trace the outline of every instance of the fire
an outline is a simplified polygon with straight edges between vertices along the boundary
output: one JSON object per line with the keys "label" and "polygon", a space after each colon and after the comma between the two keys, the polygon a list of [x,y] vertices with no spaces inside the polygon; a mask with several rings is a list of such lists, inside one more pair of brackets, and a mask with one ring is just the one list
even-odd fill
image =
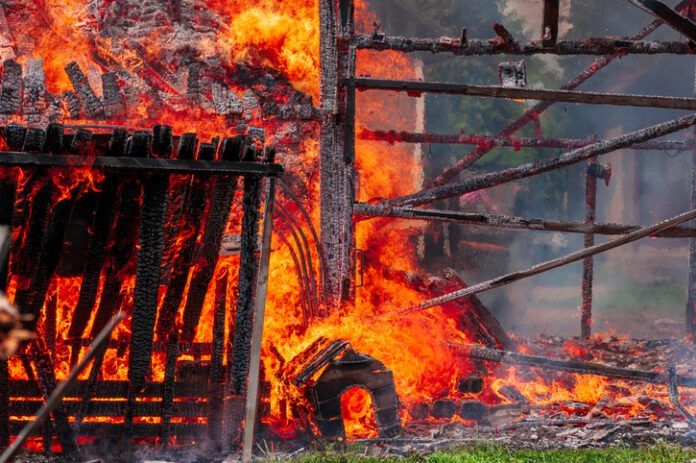
{"label": "fire", "polygon": [[[420,272],[414,250],[419,228],[411,222],[373,220],[356,224],[356,246],[365,253],[367,264],[353,303],[323,318],[305,320],[301,309],[300,288],[290,250],[274,238],[263,350],[264,374],[271,381],[270,414],[263,418],[279,436],[294,436],[300,420],[290,403],[304,403],[303,392],[283,378],[283,366],[320,338],[348,340],[354,349],[382,361],[392,371],[406,418],[411,407],[446,397],[463,398],[456,388],[457,379],[473,372],[469,360],[451,355],[450,342],[469,342],[455,314],[442,308],[395,318],[395,311],[423,299],[423,294],[405,284],[383,278],[384,269]],[[157,91],[142,94],[137,105],[128,107],[128,113],[109,123],[135,127],[168,123],[178,134],[195,131],[202,137],[235,134],[238,128],[229,124],[230,119],[185,101],[186,76],[180,72],[184,62],[173,61],[170,38],[177,26],[167,23],[131,40],[103,37],[99,20],[113,13],[120,2],[78,0],[33,2],[29,14],[41,19],[31,23],[32,46],[16,57],[22,63],[31,58],[43,59],[47,90],[56,94],[74,89],[64,69],[69,62],[76,61],[95,89],[101,72],[118,71],[120,87],[155,86]],[[319,25],[317,0],[245,0],[239,1],[201,0],[193,20],[209,9],[220,20],[214,24],[216,33],[195,35],[187,45],[196,60],[215,56],[222,62],[219,70],[231,91],[241,98],[245,87],[232,79],[243,66],[276,70],[298,90],[317,99],[319,92]],[[358,201],[408,195],[422,183],[420,157],[407,145],[357,140]],[[531,379],[512,368],[489,385],[494,393],[504,385],[513,384],[536,405],[571,400],[595,404],[607,393],[608,381],[592,377],[574,377],[572,381],[555,382],[539,377]],[[417,100],[405,94],[357,94],[358,129],[416,130]],[[298,186],[315,228],[319,229],[318,124],[303,133],[298,152],[282,156],[282,161]],[[56,347],[54,358],[58,378],[65,378],[70,368],[71,346],[67,335],[83,277],[54,277],[47,300],[56,307]],[[386,52],[366,52],[358,54],[358,74],[387,78],[419,79],[417,63],[401,54]],[[376,432],[369,393],[356,388],[343,395],[342,407],[349,437],[374,436]],[[99,191],[104,177],[93,170],[77,169],[49,173],[55,189],[51,205],[89,191]],[[193,341],[211,343],[216,287],[226,274],[230,282],[237,281],[238,256],[219,258]],[[127,319],[114,334],[114,344],[105,357],[103,379],[126,381],[128,358],[117,346],[129,342],[130,323]],[[132,311],[135,282],[132,262],[123,270],[118,306],[127,312]],[[376,19],[364,0],[355,5],[359,28],[368,29]],[[282,123],[273,117],[256,113],[248,123],[264,127],[272,136]],[[150,380],[164,380],[164,353],[154,353]],[[165,253],[168,261],[177,253],[193,230],[183,229]],[[10,361],[11,378],[28,379],[23,363],[15,358]],[[240,233],[239,204],[226,227],[229,234]],[[227,289],[227,313],[233,313],[237,289],[231,284]],[[48,336],[47,303],[39,320],[39,335]],[[578,358],[586,353],[580,345],[568,344],[564,352]],[[12,170],[20,187],[28,182],[30,176],[20,170]],[[15,228],[14,243],[24,243],[26,227]],[[9,283],[8,294],[13,296],[18,285],[30,283],[16,278]],[[290,97],[279,86],[275,100],[281,104]],[[95,307],[103,297],[105,278],[102,274]],[[187,179],[173,177],[173,190]],[[320,262],[315,248],[311,250],[313,262]],[[176,324],[181,327],[183,314],[180,308]],[[207,263],[198,261],[191,274]],[[164,298],[165,287],[161,287],[160,304]],[[209,103],[211,94],[201,95]],[[84,332],[89,334],[93,318]]]}

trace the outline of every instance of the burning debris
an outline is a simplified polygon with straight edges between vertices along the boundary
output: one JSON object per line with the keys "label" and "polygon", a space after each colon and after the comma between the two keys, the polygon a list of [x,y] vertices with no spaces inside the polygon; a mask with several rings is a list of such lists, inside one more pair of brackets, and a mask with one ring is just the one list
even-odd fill
{"label": "burning debris", "polygon": [[[9,256],[0,255],[2,267],[0,313],[0,443],[6,447],[25,425],[38,430],[33,414],[49,418],[29,446],[74,457],[86,448],[117,447],[133,458],[132,447],[112,444],[136,440],[160,448],[181,448],[205,441],[205,452],[218,456],[241,448],[248,462],[256,439],[286,450],[310,445],[316,439],[338,441],[358,439],[396,454],[502,435],[510,443],[525,440],[538,447],[607,445],[619,439],[638,443],[653,437],[693,443],[693,346],[688,343],[615,339],[604,341],[592,336],[593,256],[646,237],[694,239],[694,209],[650,226],[597,223],[597,179],[609,182],[621,172],[597,158],[620,149],[693,150],[694,140],[656,139],[695,126],[696,116],[687,115],[608,139],[544,138],[539,115],[557,102],[694,111],[696,98],[578,91],[578,86],[625,54],[693,54],[692,42],[646,40],[663,23],[692,40],[696,25],[684,15],[686,1],[674,9],[635,2],[658,18],[630,39],[559,40],[559,1],[544,1],[538,40],[524,41],[502,23],[493,24],[492,37],[423,39],[394,36],[384,33],[365,3],[347,0],[232,2],[181,0],[34,2],[13,0],[0,5],[0,55],[3,59],[0,101],[0,225],[10,226]],[[408,219],[501,229],[583,233],[585,249],[470,286],[451,268],[428,272],[417,263],[415,244],[425,229],[396,226],[391,219]],[[512,334],[476,294],[583,260],[581,338],[525,340]],[[418,207],[543,174],[585,162],[585,220],[578,222]],[[419,51],[460,55],[599,55],[593,64],[558,90],[530,88],[526,61],[506,61],[498,66],[498,86],[423,81],[406,53]],[[496,136],[426,133],[422,124],[402,122],[419,113],[412,99],[429,93],[538,102]],[[496,147],[568,149],[566,153],[499,171],[456,177]],[[413,192],[423,162],[405,143],[472,144],[475,149]],[[533,121],[537,138],[513,137]],[[595,245],[597,234],[621,236]],[[399,122],[399,130],[372,130]],[[396,93],[390,97],[374,97],[376,91]],[[111,317],[125,313],[121,326]],[[27,433],[10,448],[14,454]],[[363,72],[364,60],[375,72]]]}

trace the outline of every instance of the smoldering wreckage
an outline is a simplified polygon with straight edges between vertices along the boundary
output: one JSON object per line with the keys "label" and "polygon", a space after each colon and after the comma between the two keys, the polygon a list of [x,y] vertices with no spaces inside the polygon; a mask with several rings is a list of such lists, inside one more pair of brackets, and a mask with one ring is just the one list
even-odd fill
{"label": "smoldering wreckage", "polygon": [[[64,458],[73,460],[134,461],[165,458],[249,461],[260,447],[294,455],[320,442],[361,441],[371,454],[397,455],[492,439],[515,446],[580,448],[664,440],[692,446],[695,438],[696,238],[696,186],[689,211],[650,226],[596,222],[598,179],[608,184],[616,173],[598,157],[622,149],[695,151],[696,97],[581,92],[578,87],[623,55],[694,55],[696,2],[685,0],[672,9],[660,1],[632,0],[653,21],[630,38],[596,37],[580,41],[559,40],[559,0],[538,2],[543,28],[535,42],[516,37],[502,24],[493,24],[490,38],[471,39],[464,28],[457,37],[417,38],[387,35],[363,18],[374,18],[362,0],[295,0],[285,13],[304,25],[304,36],[283,21],[266,27],[257,11],[278,12],[271,2],[217,2],[213,0],[178,0],[41,2],[10,0],[0,6],[0,44],[2,52],[0,211],[3,236],[0,312],[0,429],[1,461]],[[647,237],[691,239],[689,299],[683,340],[654,340],[592,336],[593,256]],[[583,234],[584,249],[470,287],[451,269],[431,276],[419,268],[412,240],[396,223],[404,220],[513,230]],[[581,336],[523,338],[507,330],[476,295],[574,262],[583,262]],[[429,204],[579,164],[587,163],[585,221],[577,222],[422,208]],[[368,108],[388,121],[405,107],[388,108],[377,96],[387,92],[405,93],[401,102],[430,93],[536,101],[525,113],[494,136],[371,129]],[[606,140],[515,136],[557,102],[683,110],[688,115]],[[483,86],[414,80],[408,54],[422,52],[458,56],[509,55],[517,59],[500,65],[497,85]],[[475,148],[415,193],[400,176],[415,162],[405,144],[471,145]],[[523,57],[539,54],[596,56],[593,63],[558,90],[529,87]],[[496,147],[563,149],[563,154],[509,169],[460,177],[461,173]],[[376,157],[386,141],[400,169],[381,172],[365,160]],[[390,79],[365,77],[356,70],[357,59],[386,72]],[[673,28],[680,40],[652,41],[649,36],[660,28]],[[264,28],[287,37],[285,43],[257,37]],[[687,132],[681,140],[662,137]],[[596,245],[595,235],[611,237]]]}

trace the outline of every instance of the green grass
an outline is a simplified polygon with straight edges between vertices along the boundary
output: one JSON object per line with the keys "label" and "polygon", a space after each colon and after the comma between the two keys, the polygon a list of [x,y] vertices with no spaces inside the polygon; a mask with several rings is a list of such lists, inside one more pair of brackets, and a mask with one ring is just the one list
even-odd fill
{"label": "green grass", "polygon": [[684,450],[678,447],[663,445],[658,445],[641,449],[634,449],[619,447],[601,450],[554,450],[544,451],[522,450],[509,450],[503,447],[491,446],[477,447],[450,452],[436,453],[429,455],[414,455],[403,458],[392,457],[382,458],[364,456],[357,452],[345,451],[332,451],[308,454],[291,459],[290,463],[482,463],[646,463],[689,463],[696,460],[696,450]]}

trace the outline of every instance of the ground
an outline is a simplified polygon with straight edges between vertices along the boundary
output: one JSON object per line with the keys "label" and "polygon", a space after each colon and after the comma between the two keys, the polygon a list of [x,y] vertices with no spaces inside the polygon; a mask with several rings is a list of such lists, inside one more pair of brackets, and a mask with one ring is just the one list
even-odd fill
{"label": "ground", "polygon": [[505,447],[493,446],[483,446],[444,452],[437,452],[429,455],[415,454],[402,457],[389,457],[369,456],[370,448],[341,451],[331,451],[315,453],[284,459],[269,458],[270,461],[288,461],[295,463],[383,463],[391,462],[410,463],[523,463],[531,462],[562,463],[664,463],[696,462],[696,451],[692,448],[683,448],[661,444],[636,450],[620,446],[599,450],[552,450],[546,451],[524,450],[510,450]]}

